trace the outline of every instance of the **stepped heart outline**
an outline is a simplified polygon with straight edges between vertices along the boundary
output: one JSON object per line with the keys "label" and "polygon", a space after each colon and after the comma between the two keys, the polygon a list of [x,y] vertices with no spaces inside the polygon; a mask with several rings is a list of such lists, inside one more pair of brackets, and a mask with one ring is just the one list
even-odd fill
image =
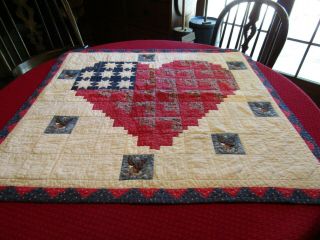
{"label": "stepped heart outline", "polygon": [[[106,115],[114,120],[114,127],[122,127],[128,131],[128,133],[138,138],[137,146],[148,146],[152,149],[160,149],[161,146],[172,146],[173,138],[177,136],[190,126],[198,126],[198,120],[202,118],[210,110],[217,110],[217,105],[221,103],[228,95],[233,95],[235,91],[239,88],[231,72],[217,64],[213,64],[205,61],[175,61],[163,64],[160,68],[150,68],[149,64],[139,63],[129,63],[120,62],[128,65],[120,69],[117,62],[101,62],[97,64],[92,68],[87,68],[82,71],[82,77],[77,80],[87,80],[83,77],[89,76],[88,80],[91,81],[91,86],[87,84],[82,87],[76,82],[73,88],[76,92],[76,96],[81,96],[94,105],[93,110],[102,110]],[[118,70],[113,72],[113,77],[105,72],[113,71],[107,67],[101,68],[101,66],[106,66],[118,68]],[[131,65],[132,69],[127,68]]]}

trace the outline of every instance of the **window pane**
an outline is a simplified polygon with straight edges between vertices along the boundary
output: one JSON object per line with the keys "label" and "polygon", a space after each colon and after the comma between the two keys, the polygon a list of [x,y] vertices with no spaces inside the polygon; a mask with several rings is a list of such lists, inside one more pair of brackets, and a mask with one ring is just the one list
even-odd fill
{"label": "window pane", "polygon": [[301,40],[310,41],[312,35],[314,31],[318,21],[320,17],[320,0],[295,0],[295,1],[290,18],[289,27],[289,32],[288,36],[292,38],[300,39]]}
{"label": "window pane", "polygon": [[320,47],[312,46],[311,46],[298,76],[299,77],[314,81],[320,84]]}
{"label": "window pane", "polygon": [[[229,18],[228,21],[229,23],[233,23],[234,19],[236,15],[237,9],[236,7],[235,7],[231,9],[230,12]],[[237,14],[238,16],[236,20],[239,19],[239,11]],[[225,20],[226,20],[228,15],[226,15]],[[241,14],[241,11],[240,12]],[[237,21],[236,22],[237,24]]]}
{"label": "window pane", "polygon": [[316,43],[320,44],[320,27],[319,27],[316,35],[313,42]]}
{"label": "window pane", "polygon": [[289,74],[294,75],[296,72],[302,58],[307,47],[307,44],[300,43],[288,40],[287,40],[285,45],[280,54],[273,68],[275,70],[276,70]]}
{"label": "window pane", "polygon": [[[208,12],[207,14],[208,16],[218,18],[219,15],[222,10],[224,9],[225,5],[225,0],[208,0]],[[228,3],[231,2],[230,0],[228,1]]]}
{"label": "window pane", "polygon": [[[257,60],[258,57],[263,43],[266,36],[266,33],[262,32],[261,32],[258,39],[255,49],[255,50],[252,57],[253,60]],[[252,41],[249,43],[249,47],[247,53],[248,55],[251,54],[252,48],[254,44],[254,42],[256,39],[256,37],[254,37]]]}
{"label": "window pane", "polygon": [[274,9],[272,7],[268,7],[268,9],[265,4],[261,10],[259,20],[257,26],[260,27],[261,23],[262,20],[265,13],[265,11],[267,11],[262,28],[262,29],[267,31],[269,28],[272,20],[275,13]]}
{"label": "window pane", "polygon": [[[230,48],[234,49],[235,47],[238,36],[240,29],[240,27],[235,26],[232,33],[232,37],[231,39],[229,48]],[[220,47],[224,48],[227,48],[227,45],[231,31],[232,27],[232,25],[228,25],[226,29],[226,30],[222,46]]]}
{"label": "window pane", "polygon": [[[237,24],[241,25],[245,16],[246,11],[249,6],[249,10],[248,13],[250,13],[253,7],[253,6],[252,2],[250,5],[247,3],[243,3],[239,5],[238,15],[236,20],[236,24]],[[249,19],[247,16],[247,21],[248,23]],[[235,11],[237,8],[238,7],[234,7]]]}

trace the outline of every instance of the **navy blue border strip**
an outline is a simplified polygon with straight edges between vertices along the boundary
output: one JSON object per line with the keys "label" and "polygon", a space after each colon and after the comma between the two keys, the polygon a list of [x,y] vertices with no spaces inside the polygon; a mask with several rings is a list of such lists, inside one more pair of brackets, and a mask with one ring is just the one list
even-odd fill
{"label": "navy blue border strip", "polygon": [[316,197],[310,197],[305,191],[298,189],[293,189],[289,196],[286,196],[275,188],[265,188],[265,191],[262,196],[258,196],[248,187],[239,188],[239,191],[235,194],[230,194],[222,188],[215,188],[211,189],[207,196],[203,196],[197,189],[191,188],[186,189],[182,194],[176,197],[165,189],[157,189],[150,197],[146,196],[137,188],[132,188],[125,192],[119,196],[115,196],[110,189],[98,189],[84,196],[75,188],[67,188],[54,196],[50,195],[45,188],[36,188],[22,194],[17,191],[15,187],[7,187],[0,191],[0,201],[36,202],[59,203],[119,203],[142,204],[181,204],[200,203],[237,202],[246,202],[250,203],[254,202],[261,203],[278,203],[313,204],[320,204],[320,194]]}

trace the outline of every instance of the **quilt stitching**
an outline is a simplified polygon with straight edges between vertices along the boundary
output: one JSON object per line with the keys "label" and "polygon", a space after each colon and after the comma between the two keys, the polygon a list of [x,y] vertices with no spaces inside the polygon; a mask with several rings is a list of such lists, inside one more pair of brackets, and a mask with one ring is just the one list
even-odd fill
{"label": "quilt stitching", "polygon": [[[35,201],[73,201],[78,202],[85,201],[128,202],[138,203],[142,201],[147,203],[158,202],[162,202],[157,194],[160,194],[163,198],[167,193],[170,199],[174,198],[174,200],[168,200],[167,203],[192,202],[236,201],[253,201],[258,202],[263,201],[271,202],[276,201],[276,202],[311,203],[319,203],[320,194],[318,189],[300,190],[301,189],[262,188],[242,188],[230,189],[226,188],[200,189],[187,189],[176,199],[178,190],[169,191],[162,189],[135,189],[123,190],[121,195],[117,194],[115,190],[96,189],[92,190],[72,189],[63,189],[57,190],[58,194],[53,197],[49,194],[50,190],[42,188],[3,187],[0,189],[0,200],[29,201],[31,197]],[[268,81],[259,71],[253,62],[249,59],[251,65],[272,95],[277,101],[280,107],[311,149],[316,157],[319,159],[320,153],[319,148],[312,138],[303,128],[297,119],[290,111],[282,101],[272,87]],[[45,80],[29,99],[22,107],[18,115],[16,115],[0,133],[2,141],[5,137],[23,115],[28,108],[45,85]],[[141,197],[141,193],[145,191],[149,191],[154,193],[151,198]],[[94,198],[96,192],[100,194],[101,198]],[[81,193],[86,191],[89,191],[89,196]],[[196,201],[192,201],[189,194],[191,194]],[[201,198],[194,197],[199,194],[200,192]],[[58,69],[56,65],[56,70],[53,66],[53,72]],[[202,199],[204,195],[206,195],[205,201]],[[65,200],[60,200],[62,195]],[[49,74],[46,80],[50,78]],[[209,194],[205,194],[205,192],[209,192]]]}

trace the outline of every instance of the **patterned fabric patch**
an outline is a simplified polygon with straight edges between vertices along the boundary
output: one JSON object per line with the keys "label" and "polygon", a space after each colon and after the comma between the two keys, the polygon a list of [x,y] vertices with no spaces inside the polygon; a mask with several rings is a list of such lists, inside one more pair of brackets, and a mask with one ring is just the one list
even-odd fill
{"label": "patterned fabric patch", "polygon": [[61,79],[75,79],[78,75],[80,71],[81,70],[63,70],[59,76],[58,78]]}
{"label": "patterned fabric patch", "polygon": [[211,134],[214,147],[216,154],[245,154],[245,152],[239,138],[238,134],[232,133],[224,133],[220,134]]}
{"label": "patterned fabric patch", "polygon": [[246,65],[242,62],[238,61],[231,61],[227,62],[227,64],[229,68],[229,70],[242,70],[247,69]]}
{"label": "patterned fabric patch", "polygon": [[89,67],[82,69],[72,87],[71,90],[84,89],[94,90],[101,89],[110,89],[114,90],[125,89],[134,89],[134,83],[136,78],[136,74],[137,62],[100,62],[91,67]]}
{"label": "patterned fabric patch", "polygon": [[143,62],[154,62],[155,60],[155,54],[139,54],[138,57],[138,61]]}
{"label": "patterned fabric patch", "polygon": [[255,115],[255,116],[260,117],[274,117],[278,116],[271,104],[270,102],[248,102],[249,105],[252,111]]}
{"label": "patterned fabric patch", "polygon": [[78,117],[74,116],[54,116],[50,123],[46,129],[44,133],[51,134],[70,134],[77,123]]}
{"label": "patterned fabric patch", "polygon": [[148,179],[153,179],[153,175],[154,155],[150,154],[144,154],[140,155],[124,155],[123,157],[121,171],[119,180],[127,180]]}

